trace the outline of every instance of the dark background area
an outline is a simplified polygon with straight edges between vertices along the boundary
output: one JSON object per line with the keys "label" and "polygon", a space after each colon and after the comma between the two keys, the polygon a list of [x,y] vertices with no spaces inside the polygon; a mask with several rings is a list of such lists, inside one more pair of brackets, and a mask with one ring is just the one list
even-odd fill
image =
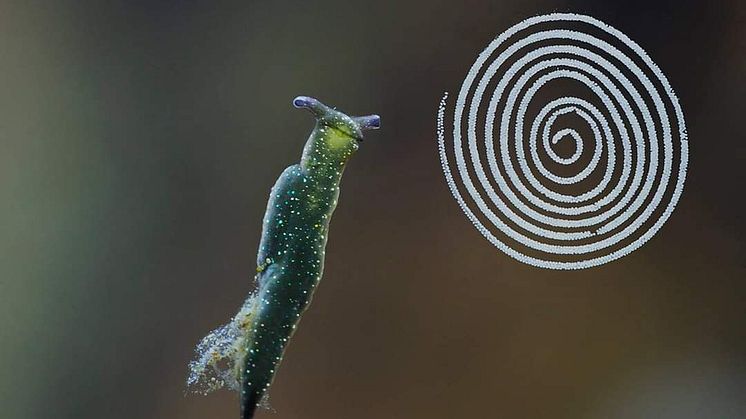
{"label": "dark background area", "polygon": [[[339,1],[292,1],[117,1],[0,1],[0,418],[237,418],[237,396],[225,390],[208,396],[184,395],[187,364],[199,339],[235,313],[249,291],[267,191],[283,168],[297,161],[312,123],[311,116],[290,107],[293,96],[308,93],[353,114],[380,113],[384,129],[371,134],[347,169],[328,247],[325,277],[288,350],[271,391],[272,412],[262,411],[260,418],[746,418],[746,276],[744,182],[746,147],[743,125],[746,36],[746,3],[738,1]],[[611,24],[642,45],[667,76],[679,97],[686,117],[691,147],[690,170],[682,199],[672,217],[649,243],[620,261],[578,272],[554,272],[520,264],[496,250],[471,226],[450,195],[440,169],[435,138],[435,110],[444,89],[455,93],[476,56],[496,35],[526,17],[557,11],[585,13]]]}

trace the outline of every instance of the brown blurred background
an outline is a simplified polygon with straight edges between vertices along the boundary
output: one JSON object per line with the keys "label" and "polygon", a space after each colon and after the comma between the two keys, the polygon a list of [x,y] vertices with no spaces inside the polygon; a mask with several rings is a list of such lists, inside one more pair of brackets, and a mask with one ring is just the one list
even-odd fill
{"label": "brown blurred background", "polygon": [[[185,394],[186,365],[199,338],[234,314],[249,291],[267,191],[283,168],[299,159],[301,147],[312,125],[311,116],[290,107],[295,94],[314,95],[351,113],[381,113],[384,129],[371,134],[348,168],[333,225],[324,279],[288,350],[270,395],[275,412],[262,411],[260,418],[746,418],[746,275],[744,183],[746,144],[743,127],[746,59],[746,3],[738,1],[346,1],[0,1],[0,418],[238,418],[237,396],[225,390],[205,397]],[[443,90],[456,91],[474,58],[494,36],[526,17],[555,11],[586,13],[610,23],[641,44],[667,75],[681,100],[690,134],[691,167],[682,199],[670,220],[648,244],[620,261],[580,272],[554,272],[523,265],[498,252],[471,226],[449,194],[441,173],[435,140],[435,111]]]}

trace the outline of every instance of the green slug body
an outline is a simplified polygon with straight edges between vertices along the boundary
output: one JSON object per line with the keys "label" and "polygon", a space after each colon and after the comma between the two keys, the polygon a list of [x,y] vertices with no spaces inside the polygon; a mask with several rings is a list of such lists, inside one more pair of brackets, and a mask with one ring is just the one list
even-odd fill
{"label": "green slug body", "polygon": [[[316,286],[322,277],[325,252],[331,216],[337,204],[340,182],[346,163],[359,147],[363,130],[379,128],[379,116],[351,117],[324,105],[316,99],[300,96],[293,101],[296,107],[309,109],[316,116],[316,124],[305,146],[300,164],[291,165],[281,175],[271,190],[263,225],[263,231],[257,258],[257,290],[251,294],[237,316],[229,324],[209,334],[197,348],[198,358],[190,364],[192,371],[188,381],[191,385],[201,383],[209,390],[225,385],[241,391],[241,419],[250,419],[271,383],[288,341],[292,335],[301,316],[309,304]],[[228,367],[221,370],[218,363],[227,360]]]}

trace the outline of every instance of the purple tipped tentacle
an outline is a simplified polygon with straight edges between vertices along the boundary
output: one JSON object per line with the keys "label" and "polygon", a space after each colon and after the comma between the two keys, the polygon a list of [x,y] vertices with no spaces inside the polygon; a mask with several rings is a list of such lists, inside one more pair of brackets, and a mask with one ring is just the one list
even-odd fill
{"label": "purple tipped tentacle", "polygon": [[361,130],[365,130],[380,129],[380,115],[368,115],[366,116],[353,117],[353,119],[359,126]]}

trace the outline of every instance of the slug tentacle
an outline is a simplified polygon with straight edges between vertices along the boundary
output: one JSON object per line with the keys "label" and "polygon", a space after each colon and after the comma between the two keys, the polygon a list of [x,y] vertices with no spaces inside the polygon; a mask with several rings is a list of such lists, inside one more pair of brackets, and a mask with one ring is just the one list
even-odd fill
{"label": "slug tentacle", "polygon": [[363,137],[362,131],[380,128],[380,117],[374,115],[351,117],[310,97],[300,96],[293,100],[294,106],[311,110],[317,122],[304,148],[300,164],[291,165],[281,175],[271,190],[263,223],[263,230],[257,256],[256,280],[258,288],[247,300],[243,307],[230,323],[210,333],[197,347],[197,359],[190,364],[191,372],[187,382],[204,392],[225,386],[240,391],[242,419],[251,419],[257,406],[262,405],[288,342],[294,332],[302,314],[310,303],[316,286],[322,277],[325,251],[331,217],[337,204],[340,181],[347,161],[358,149]]}
{"label": "slug tentacle", "polygon": [[353,120],[360,126],[361,130],[371,130],[380,128],[380,116],[376,115],[369,115],[363,116],[353,117]]}

